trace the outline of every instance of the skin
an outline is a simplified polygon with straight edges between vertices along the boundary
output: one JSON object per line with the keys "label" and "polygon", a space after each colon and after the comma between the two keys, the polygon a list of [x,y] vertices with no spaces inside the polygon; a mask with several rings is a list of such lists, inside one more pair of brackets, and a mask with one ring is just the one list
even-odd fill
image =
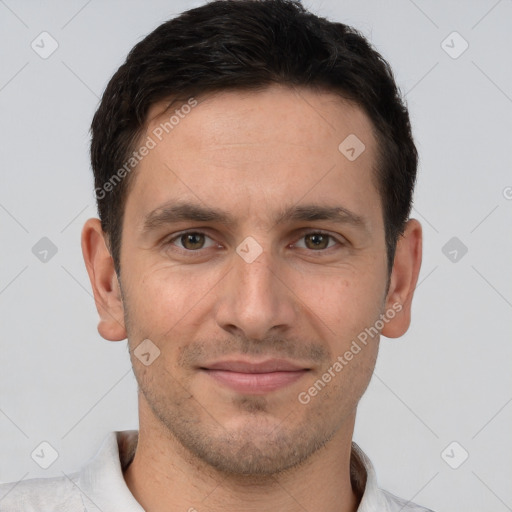
{"label": "skin", "polygon": [[[381,333],[390,338],[402,336],[410,325],[411,303],[421,264],[421,226],[414,218],[408,221],[404,235],[399,239],[388,291],[385,239],[380,197],[372,178],[377,152],[371,122],[359,108],[328,92],[273,86],[261,92],[223,92],[197,99],[200,103],[140,162],[127,200],[122,234],[121,275],[118,280],[98,218],[87,220],[82,233],[82,248],[100,318],[98,329],[104,339],[116,341],[128,338],[133,367],[139,386],[139,441],[135,457],[124,476],[130,491],[148,512],[197,509],[215,511],[261,510],[346,512],[357,510],[358,499],[351,486],[349,471],[350,450],[357,405],[371,378],[378,352],[379,336],[374,337],[307,405],[297,399],[300,392],[307,391],[349,347],[358,334],[399,303],[402,308],[384,326]],[[288,386],[258,394],[241,393],[223,385],[200,369],[216,361],[228,359],[261,360],[274,357],[291,361],[308,370]],[[183,220],[144,232],[144,218],[155,209],[178,200],[221,209],[233,216],[234,224]],[[324,220],[275,222],[276,216],[286,207],[305,205],[342,206],[364,219],[362,226]],[[367,148],[355,161],[349,161],[337,148],[349,134],[356,134]],[[159,348],[161,354],[147,367],[132,352],[146,338]],[[263,252],[249,264],[235,250],[249,236],[256,240]],[[151,107],[143,140],[168,116],[163,102]],[[185,230],[200,232],[191,244],[179,236]],[[315,238],[318,229],[333,238]]]}

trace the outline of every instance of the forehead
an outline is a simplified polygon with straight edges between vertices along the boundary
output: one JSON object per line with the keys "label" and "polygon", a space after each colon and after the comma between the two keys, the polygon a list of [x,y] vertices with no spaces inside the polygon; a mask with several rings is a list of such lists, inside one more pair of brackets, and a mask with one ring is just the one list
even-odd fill
{"label": "forehead", "polygon": [[[210,144],[230,139],[235,135],[249,144],[255,144],[259,142],[288,143],[297,144],[301,142],[308,148],[319,147],[322,140],[326,144],[337,140],[344,134],[360,134],[370,146],[374,143],[373,125],[368,117],[359,106],[335,93],[330,91],[274,85],[260,91],[229,90],[206,94],[199,97],[181,97],[160,101],[152,105],[148,111],[145,135],[154,134],[159,139],[171,133],[177,134],[179,125],[184,125],[206,144]],[[276,128],[294,124],[293,130],[282,131],[279,135],[279,140],[275,140]],[[185,135],[182,128],[179,135]],[[190,108],[191,104],[200,106]],[[182,122],[188,117],[187,123]]]}
{"label": "forehead", "polygon": [[149,110],[146,128],[140,142],[151,139],[155,145],[137,166],[135,183],[127,201],[136,203],[142,214],[174,199],[188,197],[212,206],[219,204],[245,211],[245,216],[281,210],[284,203],[298,202],[307,195],[308,202],[340,203],[341,198],[350,209],[362,209],[370,196],[379,203],[379,197],[373,183],[373,172],[377,152],[372,123],[361,109],[333,93],[273,86],[261,91],[227,91],[190,99],[186,98],[174,102],[164,101],[154,104]]}

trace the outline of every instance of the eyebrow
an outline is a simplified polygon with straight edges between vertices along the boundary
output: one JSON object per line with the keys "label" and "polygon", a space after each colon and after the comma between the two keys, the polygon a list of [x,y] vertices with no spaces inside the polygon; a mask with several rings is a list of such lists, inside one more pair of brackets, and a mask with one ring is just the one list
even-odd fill
{"label": "eyebrow", "polygon": [[[236,219],[229,213],[219,209],[188,202],[177,201],[166,203],[152,211],[145,217],[142,232],[149,232],[164,226],[182,221],[213,222],[230,226],[236,225]],[[341,206],[329,206],[313,204],[289,206],[273,217],[273,225],[296,221],[312,221],[323,220],[350,225],[362,229],[366,229],[366,223],[363,217]]]}

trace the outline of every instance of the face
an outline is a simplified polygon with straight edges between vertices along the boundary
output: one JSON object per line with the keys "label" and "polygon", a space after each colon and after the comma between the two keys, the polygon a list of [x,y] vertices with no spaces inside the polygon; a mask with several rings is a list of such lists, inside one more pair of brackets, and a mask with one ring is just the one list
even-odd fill
{"label": "face", "polygon": [[[377,325],[389,304],[386,300],[387,267],[381,200],[372,175],[377,156],[371,123],[361,110],[330,93],[274,86],[262,92],[225,92],[198,99],[198,105],[180,111],[179,121],[167,135],[161,127],[179,105],[166,114],[163,102],[152,107],[143,143],[149,135],[157,143],[139,163],[126,204],[121,247],[121,284],[124,319],[134,371],[139,385],[141,407],[150,412],[143,417],[152,428],[163,429],[192,455],[226,473],[272,474],[301,463],[332,439],[352,431],[356,406],[371,377],[378,349],[378,335],[361,342],[364,329]],[[146,357],[147,366],[136,357],[137,348],[145,339]],[[338,148],[349,135],[353,144]]]}

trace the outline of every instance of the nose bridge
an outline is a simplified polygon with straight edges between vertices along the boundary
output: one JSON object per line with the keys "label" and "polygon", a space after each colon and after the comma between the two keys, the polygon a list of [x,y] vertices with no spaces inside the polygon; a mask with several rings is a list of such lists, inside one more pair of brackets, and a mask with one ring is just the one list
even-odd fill
{"label": "nose bridge", "polygon": [[255,240],[244,240],[237,249],[237,253],[233,255],[233,266],[223,286],[217,309],[217,323],[226,330],[236,329],[242,331],[244,335],[253,339],[263,338],[274,328],[284,329],[294,323],[294,310],[291,295],[287,289],[276,276],[279,266],[271,252],[255,245]]}
{"label": "nose bridge", "polygon": [[234,281],[240,283],[235,292],[238,296],[239,300],[247,302],[249,306],[253,300],[259,301],[263,299],[268,303],[273,301],[275,294],[275,283],[272,282],[276,279],[272,267],[272,257],[268,251],[263,251],[252,261],[247,260],[241,256],[235,257],[234,274]]}

